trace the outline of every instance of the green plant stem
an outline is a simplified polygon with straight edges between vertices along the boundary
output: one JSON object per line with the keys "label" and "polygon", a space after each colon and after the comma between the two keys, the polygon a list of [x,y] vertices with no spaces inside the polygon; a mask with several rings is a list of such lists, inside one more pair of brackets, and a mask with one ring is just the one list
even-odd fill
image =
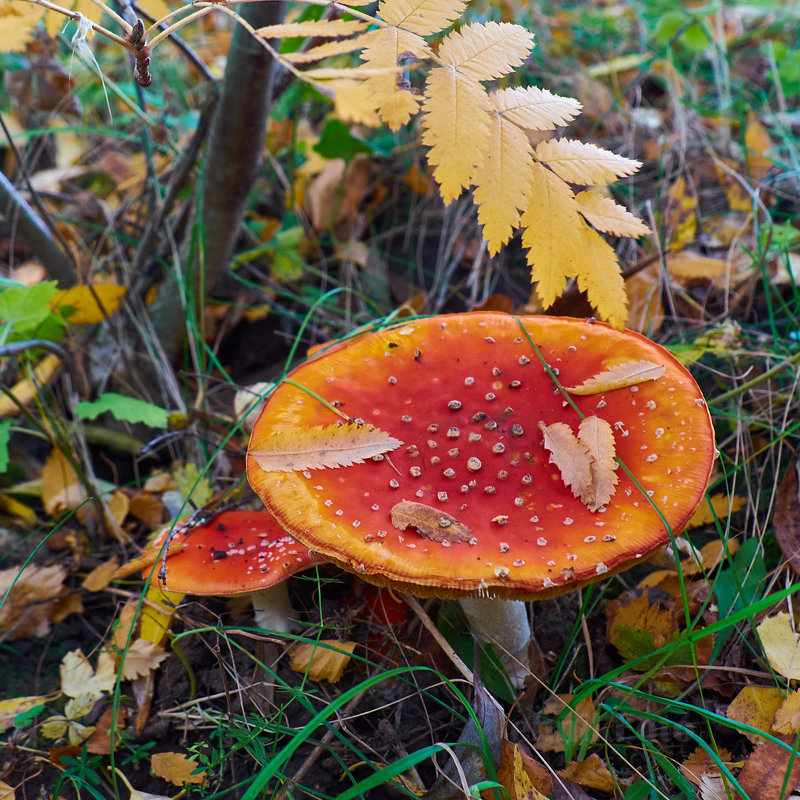
{"label": "green plant stem", "polygon": [[754,388],[765,381],[771,378],[788,368],[800,362],[800,351],[790,358],[785,360],[758,376],[714,398],[714,403],[719,404],[738,396]]}

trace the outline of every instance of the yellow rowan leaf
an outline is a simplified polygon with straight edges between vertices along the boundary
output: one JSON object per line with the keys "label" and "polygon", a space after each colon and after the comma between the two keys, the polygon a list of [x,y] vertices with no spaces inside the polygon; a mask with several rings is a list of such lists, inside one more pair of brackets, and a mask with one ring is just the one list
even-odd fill
{"label": "yellow rowan leaf", "polygon": [[352,36],[367,29],[367,23],[359,20],[337,20],[309,20],[305,21],[272,25],[263,27],[256,30],[257,34],[264,38],[312,37],[333,38]]}
{"label": "yellow rowan leaf", "polygon": [[568,277],[574,276],[580,271],[583,254],[580,245],[580,237],[575,235],[582,221],[578,213],[574,195],[567,184],[539,163],[533,163],[531,170],[531,180],[520,224],[525,228],[522,237],[522,245],[528,249],[527,261],[532,268],[532,280],[537,281],[537,293],[544,307],[549,307],[563,291]]}
{"label": "yellow rowan leaf", "polygon": [[377,111],[377,107],[371,87],[364,80],[344,79],[326,82],[323,86],[333,91],[334,97],[334,108],[336,116],[343,121],[366,125],[372,127],[377,127],[381,121]]}
{"label": "yellow rowan leaf", "polygon": [[703,501],[690,519],[686,526],[687,530],[692,528],[714,523],[718,519],[725,521],[729,515],[741,509],[747,502],[746,498],[738,496],[731,496],[721,493],[708,497]]}
{"label": "yellow rowan leaf", "polygon": [[126,291],[125,287],[112,284],[96,284],[92,286],[83,285],[55,292],[49,304],[54,310],[71,308],[75,310],[67,318],[71,323],[83,325],[101,322],[117,309]]}
{"label": "yellow rowan leaf", "polygon": [[460,75],[459,71],[444,67],[436,67],[431,70],[427,79],[422,123],[424,128],[422,142],[431,147],[427,155],[428,161],[434,168],[434,177],[439,184],[444,203],[448,203],[459,195],[464,188],[470,185],[475,168],[480,161],[489,137],[488,97],[480,83]]}
{"label": "yellow rowan leaf", "polygon": [[361,49],[363,46],[359,39],[349,38],[348,39],[331,41],[312,47],[308,49],[291,53],[286,53],[282,55],[285,60],[295,64],[305,64],[331,57],[348,53]]}
{"label": "yellow rowan leaf", "polygon": [[539,422],[539,426],[544,438],[543,442],[544,446],[550,453],[549,463],[554,463],[560,471],[562,480],[566,486],[572,490],[574,496],[578,497],[590,490],[592,483],[592,476],[591,469],[592,457],[586,444],[578,439],[567,424],[559,422],[549,425]]}
{"label": "yellow rowan leaf", "polygon": [[782,612],[771,617],[765,618],[758,626],[757,631],[766,656],[772,669],[790,680],[800,679],[800,635],[792,629],[790,614]]}
{"label": "yellow rowan leaf", "polygon": [[136,638],[130,644],[120,665],[123,680],[131,680],[148,675],[154,669],[166,658],[167,654],[162,646],[142,638]]}
{"label": "yellow rowan leaf", "polygon": [[272,434],[256,442],[251,442],[248,453],[264,471],[284,471],[335,468],[360,463],[371,457],[393,450],[402,445],[401,441],[372,426],[346,423],[295,431],[283,431]]}
{"label": "yellow rowan leaf", "polygon": [[588,416],[579,424],[578,441],[589,451],[591,483],[580,493],[580,500],[593,512],[606,505],[614,494],[618,480],[616,473],[617,466],[613,432],[611,426],[607,421],[595,416]]}
{"label": "yellow rowan leaf", "polygon": [[[746,724],[766,733],[771,732],[776,713],[784,703],[784,696],[780,690],[775,687],[751,686],[745,686],[730,703],[726,711],[727,718],[733,721]],[[747,731],[741,731],[753,744],[763,740],[765,738]]]}
{"label": "yellow rowan leaf", "polygon": [[637,236],[646,235],[652,231],[639,219],[609,198],[592,191],[582,191],[576,195],[576,201],[580,212],[589,223],[597,230],[617,236]]}
{"label": "yellow rowan leaf", "polygon": [[[332,683],[338,682],[351,659],[351,655],[355,648],[357,642],[332,639],[322,639],[319,644],[307,642],[300,643],[292,649],[290,667],[293,671],[306,674],[310,680],[315,681],[327,680]],[[320,643],[330,647],[320,647]]]}
{"label": "yellow rowan leaf", "polygon": [[459,18],[467,5],[468,0],[382,0],[378,8],[378,16],[391,24],[417,34],[424,36],[439,32]]}
{"label": "yellow rowan leaf", "polygon": [[579,385],[565,388],[570,394],[581,395],[589,395],[601,393],[642,383],[646,381],[655,380],[663,376],[665,372],[665,365],[645,360],[636,360],[620,363],[589,378]]}
{"label": "yellow rowan leaf", "polygon": [[693,279],[709,279],[725,276],[730,267],[728,260],[722,259],[710,258],[684,251],[680,253],[668,253],[666,258],[669,271],[672,276]]}
{"label": "yellow rowan leaf", "polygon": [[621,156],[592,144],[569,139],[558,139],[552,138],[539,143],[536,148],[536,158],[545,163],[560,177],[568,183],[590,185],[604,185],[618,178],[631,175],[639,169],[641,162]]}
{"label": "yellow rowan leaf", "polygon": [[478,220],[483,226],[483,236],[487,243],[490,255],[495,255],[511,237],[520,220],[520,211],[524,206],[526,193],[530,180],[532,160],[532,150],[525,131],[493,111],[489,116],[490,122],[490,134],[482,159],[478,164],[473,175],[474,191],[474,201],[478,207]]}
{"label": "yellow rowan leaf", "polygon": [[492,105],[507,120],[527,129],[536,131],[553,130],[558,126],[565,125],[580,112],[581,104],[578,100],[553,94],[547,90],[534,87],[517,87],[498,90],[490,94]]}
{"label": "yellow rowan leaf", "polygon": [[578,262],[577,283],[580,290],[586,292],[589,301],[596,309],[599,316],[617,328],[622,328],[627,318],[628,301],[624,281],[615,251],[598,232],[590,228],[583,219],[579,217],[580,235],[573,233],[582,250],[582,259]]}
{"label": "yellow rowan leaf", "polygon": [[788,695],[784,701],[783,698],[780,707],[776,710],[772,724],[772,730],[776,733],[782,735],[796,735],[800,729],[800,690],[796,690]]}
{"label": "yellow rowan leaf", "polygon": [[150,768],[154,775],[178,786],[183,786],[187,784],[204,784],[206,780],[205,772],[195,772],[199,766],[198,762],[181,753],[175,752],[166,752],[162,753],[156,753],[151,757]]}
{"label": "yellow rowan leaf", "polygon": [[463,75],[478,81],[483,81],[500,77],[509,73],[524,62],[533,46],[533,34],[523,27],[509,23],[488,22],[483,24],[468,25],[449,35],[442,41],[437,54],[440,60],[457,69]]}
{"label": "yellow rowan leaf", "polygon": [[33,30],[44,13],[44,9],[20,0],[0,0],[0,52],[23,52],[33,34]]}
{"label": "yellow rowan leaf", "polygon": [[368,86],[381,119],[393,130],[397,130],[409,120],[419,110],[419,98],[407,90],[398,86],[398,63],[400,59],[407,60],[409,55],[419,58],[429,56],[430,50],[424,39],[418,35],[395,27],[386,27],[364,34],[360,39],[364,47],[361,57],[364,62],[360,70],[376,69],[393,70],[384,74],[377,74],[367,79]]}

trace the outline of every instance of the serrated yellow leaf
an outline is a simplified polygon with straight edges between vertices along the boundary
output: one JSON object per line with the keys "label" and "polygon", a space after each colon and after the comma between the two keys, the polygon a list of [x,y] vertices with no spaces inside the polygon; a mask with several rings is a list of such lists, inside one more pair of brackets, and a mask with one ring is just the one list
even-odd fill
{"label": "serrated yellow leaf", "polygon": [[509,73],[524,62],[533,46],[533,34],[523,27],[509,23],[488,22],[483,24],[466,25],[457,32],[453,32],[442,41],[437,54],[440,60],[455,68],[464,75],[478,81],[483,81],[500,77]]}
{"label": "serrated yellow leaf", "polygon": [[579,385],[565,388],[570,394],[581,395],[592,395],[634,385],[662,377],[665,372],[665,365],[645,360],[635,360],[618,364],[591,377]]}
{"label": "serrated yellow leaf", "polygon": [[387,27],[364,34],[360,39],[364,46],[361,57],[365,64],[359,69],[392,69],[386,74],[378,74],[368,79],[368,87],[381,119],[393,130],[397,130],[409,120],[418,111],[420,101],[418,97],[407,90],[398,86],[398,63],[402,57],[405,62],[409,56],[420,58],[428,56],[431,52],[423,38],[416,34],[393,27]]}
{"label": "serrated yellow leaf", "polygon": [[70,323],[83,325],[101,322],[117,309],[126,291],[125,287],[113,284],[95,284],[91,286],[86,285],[78,286],[55,292],[49,303],[54,310],[71,308],[76,309],[67,318]]}
{"label": "serrated yellow leaf", "polygon": [[578,439],[567,424],[559,422],[547,425],[540,421],[539,427],[543,435],[543,445],[550,453],[549,463],[555,464],[561,473],[562,480],[566,486],[572,490],[574,496],[578,497],[589,490],[592,483],[591,467],[592,457],[586,444]]}
{"label": "serrated yellow leaf", "polygon": [[780,707],[775,711],[774,718],[772,722],[772,730],[781,735],[787,735],[794,736],[800,729],[800,691],[795,691],[790,693],[786,699],[781,701]]}
{"label": "serrated yellow leaf", "polygon": [[717,520],[725,521],[729,515],[738,511],[747,503],[746,498],[734,495],[730,497],[722,492],[709,497],[707,496],[697,509],[686,525],[687,530],[692,528],[714,523]]}
{"label": "serrated yellow leaf", "polygon": [[470,185],[475,168],[480,161],[489,137],[488,96],[479,82],[462,76],[458,71],[444,67],[435,67],[430,72],[426,83],[425,100],[423,106],[423,143],[432,147],[427,156],[429,162],[434,168],[434,177],[439,184],[444,203],[448,203],[459,195],[464,188]]}
{"label": "serrated yellow leaf", "polygon": [[178,786],[183,786],[187,784],[203,784],[206,780],[205,771],[195,772],[201,766],[195,759],[187,757],[184,753],[175,752],[154,753],[151,758],[150,767],[153,774]]}
{"label": "serrated yellow leaf", "polygon": [[131,680],[148,675],[152,671],[166,658],[167,654],[162,646],[142,638],[136,638],[131,643],[124,655],[121,665],[122,680]]}
{"label": "serrated yellow leaf", "polygon": [[32,38],[34,28],[43,15],[45,10],[40,7],[18,0],[11,2],[7,0],[0,0],[0,52],[24,52],[27,42]]}
{"label": "serrated yellow leaf", "polygon": [[467,4],[467,0],[382,0],[378,8],[378,16],[391,24],[420,35],[425,36],[441,31],[461,16]]}
{"label": "serrated yellow leaf", "polygon": [[579,289],[586,292],[589,301],[596,310],[599,316],[617,328],[622,328],[627,318],[628,300],[620,267],[615,251],[601,235],[589,227],[580,217],[580,232],[576,231],[574,235],[579,239],[583,257],[579,262],[579,270],[576,277]]}
{"label": "serrated yellow leaf", "polygon": [[490,100],[493,108],[502,113],[504,118],[524,128],[531,130],[552,130],[559,126],[565,125],[579,113],[582,106],[578,100],[553,94],[547,90],[534,87],[514,87],[495,91],[490,94]]}
{"label": "serrated yellow leaf", "polygon": [[371,89],[364,80],[341,79],[327,82],[320,88],[333,90],[334,99],[334,108],[336,116],[342,121],[366,125],[372,127],[380,126],[380,119]]}
{"label": "serrated yellow leaf", "polygon": [[618,479],[616,473],[617,466],[612,426],[605,420],[592,415],[583,419],[579,427],[578,441],[585,446],[591,458],[590,468],[591,482],[580,494],[581,501],[593,512],[606,505],[615,492]]}
{"label": "serrated yellow leaf", "polygon": [[520,210],[525,206],[525,196],[530,180],[530,171],[532,164],[532,150],[527,136],[524,131],[495,112],[489,114],[490,121],[489,138],[482,159],[476,167],[473,178],[475,186],[474,201],[478,207],[478,220],[483,226],[483,236],[487,243],[490,255],[495,255],[511,237],[514,229],[518,227],[520,219]]}
{"label": "serrated yellow leaf", "polygon": [[575,235],[583,221],[578,213],[574,195],[567,184],[539,163],[533,163],[531,167],[531,179],[520,225],[525,228],[522,237],[522,245],[528,249],[527,262],[532,268],[532,280],[537,282],[537,293],[544,307],[549,307],[563,291],[568,277],[576,275],[582,267],[581,235]]}
{"label": "serrated yellow leaf", "polygon": [[560,177],[569,183],[588,185],[603,185],[622,177],[631,175],[639,169],[641,162],[621,156],[592,144],[569,139],[557,139],[553,138],[539,143],[535,149],[536,158],[545,163]]}
{"label": "serrated yellow leaf", "polygon": [[263,470],[280,472],[341,467],[361,463],[371,457],[394,450],[401,445],[401,441],[372,426],[348,423],[314,427],[303,430],[277,432],[250,444],[248,453]]}
{"label": "serrated yellow leaf", "polygon": [[771,617],[765,618],[758,626],[757,631],[766,656],[772,669],[789,680],[795,680],[800,679],[800,635],[792,629],[790,614],[782,612]]}
{"label": "serrated yellow leaf", "polygon": [[282,55],[285,60],[295,64],[301,64],[312,63],[327,58],[352,52],[361,49],[362,45],[359,39],[349,39],[330,41],[310,48],[306,50],[299,51],[292,53],[286,53]]}
{"label": "serrated yellow leaf", "polygon": [[595,229],[617,236],[639,236],[649,234],[650,230],[643,222],[611,199],[589,190],[580,192],[576,196],[576,201],[580,212],[584,217]]}
{"label": "serrated yellow leaf", "polygon": [[365,31],[368,23],[358,20],[337,20],[308,20],[300,22],[279,24],[267,26],[257,29],[255,33],[264,38],[314,37],[335,38],[350,36]]}

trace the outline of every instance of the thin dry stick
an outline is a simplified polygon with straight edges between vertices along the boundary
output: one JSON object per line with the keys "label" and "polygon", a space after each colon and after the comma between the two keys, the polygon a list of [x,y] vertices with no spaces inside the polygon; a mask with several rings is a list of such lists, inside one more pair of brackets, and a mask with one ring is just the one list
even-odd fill
{"label": "thin dry stick", "polygon": [[404,594],[400,594],[403,599],[415,613],[423,625],[433,637],[456,668],[464,677],[468,682],[472,683],[474,677],[473,673],[453,649],[435,625],[427,613],[416,598],[410,595]]}

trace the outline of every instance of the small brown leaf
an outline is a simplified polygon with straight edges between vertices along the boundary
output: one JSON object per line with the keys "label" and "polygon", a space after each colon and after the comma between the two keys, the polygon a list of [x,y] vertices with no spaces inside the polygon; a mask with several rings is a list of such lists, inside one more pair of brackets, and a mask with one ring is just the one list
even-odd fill
{"label": "small brown leaf", "polygon": [[[715,773],[719,771],[716,763],[711,757],[707,750],[702,747],[698,746],[680,766],[681,771],[687,779],[696,785],[700,784],[702,776],[708,773]],[[718,749],[717,754],[723,762],[730,762],[732,758],[731,753],[724,749]]]}
{"label": "small brown leaf", "polygon": [[315,643],[303,642],[293,648],[290,667],[293,671],[306,674],[310,680],[316,681],[326,680],[334,684],[342,677],[344,670],[351,660],[351,655],[355,648],[357,642],[328,639],[320,640],[319,644],[328,646],[319,646]]}
{"label": "small brown leaf", "polygon": [[576,704],[570,704],[573,699],[572,693],[552,695],[545,703],[543,710],[545,714],[558,716],[557,732],[552,729],[546,730],[547,726],[540,726],[540,734],[536,741],[536,748],[559,752],[565,752],[565,740],[574,743],[584,742],[588,738],[589,744],[597,741],[599,737],[593,722],[597,712],[592,698],[588,696]]}
{"label": "small brown leaf", "polygon": [[153,774],[178,786],[184,786],[188,784],[205,784],[206,776],[202,773],[193,773],[199,765],[195,760],[189,758],[184,754],[175,752],[155,753],[151,759],[151,770]]}
{"label": "small brown leaf", "polygon": [[20,569],[14,568],[0,571],[0,597],[5,597],[5,601],[0,608],[0,627],[7,642],[22,638],[41,637],[48,633],[57,601],[65,591],[63,583],[67,575],[66,568],[56,565],[44,567],[30,565],[20,574]]}
{"label": "small brown leaf", "polygon": [[118,566],[118,557],[115,555],[92,570],[84,579],[81,586],[88,591],[93,592],[99,591],[107,587]]}
{"label": "small brown leaf", "polygon": [[788,468],[782,480],[778,491],[775,510],[773,518],[776,538],[781,551],[796,574],[800,575],[800,493],[798,489],[798,475],[800,471],[800,460],[796,460]]}
{"label": "small brown leaf", "polygon": [[[749,800],[775,800],[791,792],[797,786],[800,779],[800,760],[791,748],[787,749],[772,741],[768,741],[759,745],[747,759],[738,777],[738,781]],[[786,775],[791,764],[791,772]]]}
{"label": "small brown leaf", "polygon": [[615,473],[618,465],[615,459],[615,451],[613,430],[607,421],[595,416],[588,416],[579,425],[578,441],[586,447],[591,458],[590,470],[591,474],[591,483],[580,495],[582,502],[593,512],[606,505],[615,492],[618,479]]}
{"label": "small brown leaf", "polygon": [[560,471],[564,484],[572,490],[574,496],[579,497],[590,489],[592,482],[591,466],[592,458],[586,445],[578,440],[567,424],[558,422],[548,426],[540,421],[539,425],[544,437],[544,447],[551,452],[549,463],[554,463]]}
{"label": "small brown leaf", "polygon": [[581,762],[571,762],[566,765],[565,769],[559,770],[558,775],[573,781],[586,788],[593,789],[608,793],[614,792],[618,785],[616,781],[606,765],[597,754],[593,753]]}
{"label": "small brown leaf", "polygon": [[391,512],[391,521],[396,528],[402,531],[409,527],[415,527],[420,535],[435,541],[445,543],[452,543],[469,542],[472,537],[470,528],[460,522],[454,517],[438,509],[421,503],[403,500],[392,507]]}
{"label": "small brown leaf", "polygon": [[634,385],[662,377],[666,370],[665,365],[643,360],[637,360],[618,364],[586,380],[580,385],[564,388],[568,393],[581,396],[596,394]]}
{"label": "small brown leaf", "polygon": [[274,433],[250,445],[248,453],[264,471],[280,472],[341,467],[363,462],[367,459],[393,450],[402,445],[401,441],[372,426],[353,423],[326,425],[299,431],[282,431]]}

